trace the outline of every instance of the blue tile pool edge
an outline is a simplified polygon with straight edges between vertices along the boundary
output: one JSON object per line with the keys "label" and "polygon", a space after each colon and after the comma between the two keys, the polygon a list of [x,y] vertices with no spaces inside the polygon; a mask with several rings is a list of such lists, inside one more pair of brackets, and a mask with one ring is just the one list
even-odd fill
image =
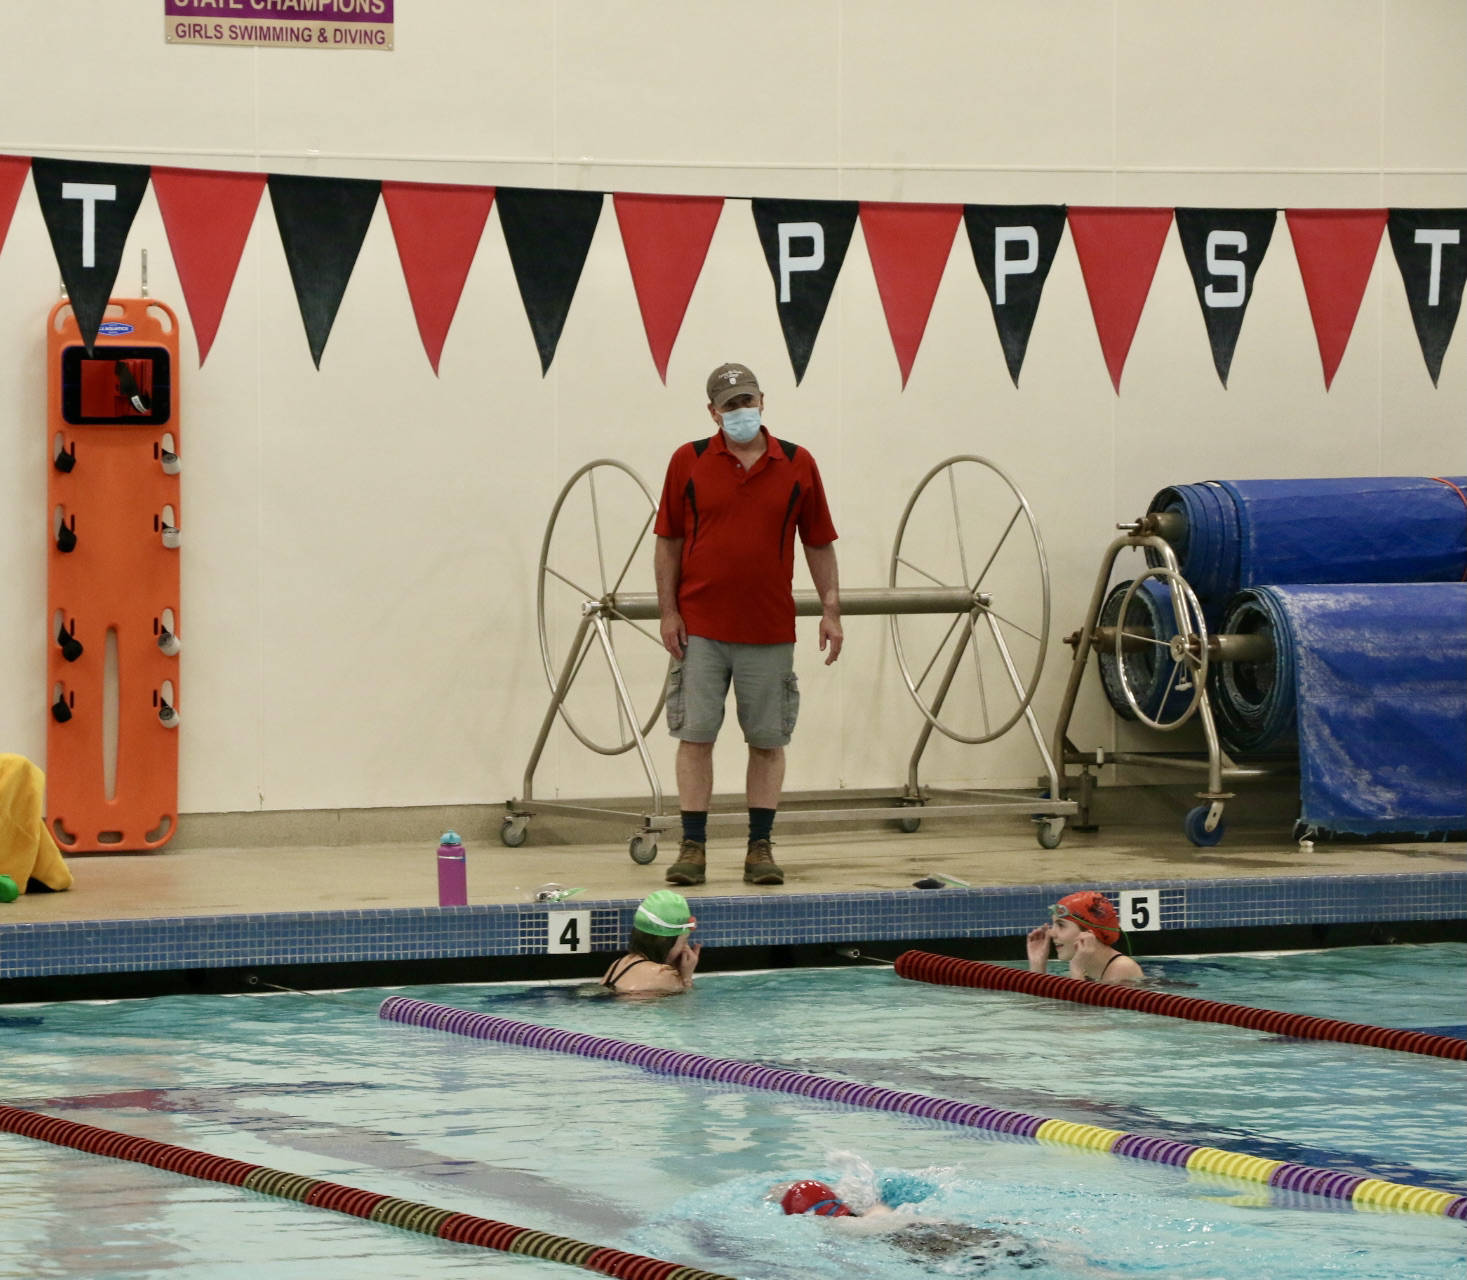
{"label": "blue tile pool edge", "polygon": [[[1047,905],[1076,888],[1099,888],[1127,909],[1139,912],[1163,932],[1171,930],[1467,919],[1467,871],[1423,873],[1159,880],[1122,886],[1061,884],[807,894],[786,893],[691,897],[700,941],[717,948],[1021,936],[1047,915]],[[269,965],[308,965],[615,951],[624,942],[637,899],[576,900],[554,904],[496,904],[451,908],[430,907],[0,924],[0,979]]]}

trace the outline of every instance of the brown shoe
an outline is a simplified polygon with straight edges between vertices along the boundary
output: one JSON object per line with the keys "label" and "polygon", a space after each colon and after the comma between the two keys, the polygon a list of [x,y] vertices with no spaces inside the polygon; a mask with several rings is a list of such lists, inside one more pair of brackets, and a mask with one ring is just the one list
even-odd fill
{"label": "brown shoe", "polygon": [[781,868],[775,864],[772,855],[772,842],[766,838],[749,842],[743,877],[746,882],[757,885],[782,885],[784,881],[784,874]]}
{"label": "brown shoe", "polygon": [[683,886],[704,884],[706,876],[706,847],[704,843],[685,839],[681,842],[679,857],[668,869],[665,876],[666,883]]}

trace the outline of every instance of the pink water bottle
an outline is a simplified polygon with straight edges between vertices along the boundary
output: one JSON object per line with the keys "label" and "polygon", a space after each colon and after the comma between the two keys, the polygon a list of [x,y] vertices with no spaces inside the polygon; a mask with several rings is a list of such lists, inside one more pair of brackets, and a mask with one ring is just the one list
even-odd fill
{"label": "pink water bottle", "polygon": [[466,859],[462,841],[457,833],[449,831],[442,836],[437,853],[439,906],[443,907],[467,905]]}

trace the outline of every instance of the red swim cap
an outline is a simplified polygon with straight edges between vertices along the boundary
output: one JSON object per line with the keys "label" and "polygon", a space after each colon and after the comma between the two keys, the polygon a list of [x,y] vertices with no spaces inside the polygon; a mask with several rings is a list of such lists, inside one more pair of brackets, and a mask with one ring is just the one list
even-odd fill
{"label": "red swim cap", "polygon": [[854,1216],[848,1206],[838,1199],[834,1190],[825,1183],[814,1180],[803,1180],[794,1183],[786,1191],[781,1201],[784,1212],[788,1215],[812,1212],[820,1216]]}
{"label": "red swim cap", "polygon": [[1062,897],[1055,906],[1064,909],[1058,913],[1059,917],[1068,916],[1095,935],[1101,942],[1112,946],[1118,941],[1120,934],[1120,922],[1116,908],[1104,895],[1096,891],[1080,891]]}

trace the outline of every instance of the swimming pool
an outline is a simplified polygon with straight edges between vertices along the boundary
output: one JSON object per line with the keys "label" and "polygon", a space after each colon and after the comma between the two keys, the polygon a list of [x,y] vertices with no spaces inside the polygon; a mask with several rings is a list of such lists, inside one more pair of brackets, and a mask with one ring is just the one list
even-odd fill
{"label": "swimming pool", "polygon": [[[974,1273],[971,1260],[916,1258],[881,1240],[843,1236],[821,1221],[785,1218],[761,1197],[777,1181],[825,1175],[858,1204],[884,1187],[915,1215],[999,1226],[1028,1243],[1030,1270],[1002,1261],[982,1274],[1196,1277],[1460,1277],[1467,1250],[1462,1223],[1419,1215],[1379,1213],[1170,1168],[881,1113],[652,1074],[623,1065],[497,1045],[377,1020],[382,990],[324,996],[173,997],[149,1001],[9,1007],[0,1018],[4,1102],[237,1158],[740,1276],[895,1277]],[[1277,1039],[1234,1028],[906,982],[875,968],[707,976],[689,998],[641,1004],[580,998],[572,986],[420,988],[404,994],[568,1029],[776,1065],[1447,1189],[1467,1185],[1467,1098],[1460,1063],[1353,1046]],[[7,1207],[0,1276],[437,1276],[458,1272],[575,1275],[555,1264],[498,1256],[291,1203],[0,1134],[0,1203]],[[1460,1029],[1464,946],[1443,945],[1146,962],[1161,983],[1190,994],[1393,1026]]]}

